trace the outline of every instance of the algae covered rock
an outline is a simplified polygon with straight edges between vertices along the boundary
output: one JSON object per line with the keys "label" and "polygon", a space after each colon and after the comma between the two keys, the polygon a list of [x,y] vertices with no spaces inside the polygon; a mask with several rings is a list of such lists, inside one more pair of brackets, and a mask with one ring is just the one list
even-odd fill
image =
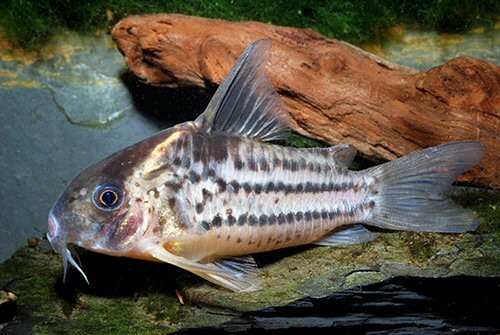
{"label": "algae covered rock", "polygon": [[[320,298],[369,284],[378,283],[395,276],[442,277],[461,275],[500,277],[499,194],[484,192],[466,192],[457,197],[462,205],[473,206],[481,218],[481,225],[476,233],[454,235],[448,234],[393,232],[377,231],[377,239],[371,243],[336,248],[309,246],[256,255],[256,260],[262,271],[263,289],[255,292],[234,293],[223,290],[191,274],[170,265],[106,256],[80,250],[81,261],[90,281],[90,285],[86,284],[76,271],[70,269],[66,282],[62,284],[62,258],[50,249],[48,242],[32,243],[16,252],[10,259],[0,265],[0,284],[3,290],[18,294],[17,304],[18,312],[15,320],[4,325],[2,331],[7,334],[31,332],[35,334],[115,334],[161,334],[193,328],[220,327],[249,312],[261,311],[273,307],[286,306],[307,297]],[[389,299],[386,304],[395,304]]]}

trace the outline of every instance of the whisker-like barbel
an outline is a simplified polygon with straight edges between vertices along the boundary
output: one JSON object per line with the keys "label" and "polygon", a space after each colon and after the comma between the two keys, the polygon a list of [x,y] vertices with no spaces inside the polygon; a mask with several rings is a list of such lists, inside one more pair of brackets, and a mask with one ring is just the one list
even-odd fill
{"label": "whisker-like barbel", "polygon": [[76,263],[72,256],[70,249],[66,248],[64,252],[63,261],[63,267],[64,271],[63,278],[63,283],[65,283],[66,276],[67,270],[67,265],[68,261],[74,268],[78,270],[83,277],[87,283],[89,285],[90,285],[89,281],[86,275],[79,265]]}

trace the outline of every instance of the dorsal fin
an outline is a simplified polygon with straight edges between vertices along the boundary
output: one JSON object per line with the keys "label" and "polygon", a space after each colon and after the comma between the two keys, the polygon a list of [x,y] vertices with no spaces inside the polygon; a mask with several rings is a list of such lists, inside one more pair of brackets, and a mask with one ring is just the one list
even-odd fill
{"label": "dorsal fin", "polygon": [[289,125],[287,112],[278,95],[265,76],[265,66],[268,59],[271,40],[258,40],[248,47],[240,57],[217,90],[204,113],[199,116],[195,122],[199,127],[210,133],[220,132],[250,138],[261,141],[283,139],[288,136]]}

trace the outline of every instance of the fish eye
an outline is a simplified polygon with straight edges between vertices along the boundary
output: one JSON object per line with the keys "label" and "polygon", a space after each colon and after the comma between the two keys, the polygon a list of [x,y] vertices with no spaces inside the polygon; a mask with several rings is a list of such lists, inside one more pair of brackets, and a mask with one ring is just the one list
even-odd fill
{"label": "fish eye", "polygon": [[123,202],[123,191],[118,187],[114,185],[110,184],[104,184],[99,186],[95,189],[93,198],[94,204],[99,209],[107,211],[108,210],[114,210],[120,207]]}

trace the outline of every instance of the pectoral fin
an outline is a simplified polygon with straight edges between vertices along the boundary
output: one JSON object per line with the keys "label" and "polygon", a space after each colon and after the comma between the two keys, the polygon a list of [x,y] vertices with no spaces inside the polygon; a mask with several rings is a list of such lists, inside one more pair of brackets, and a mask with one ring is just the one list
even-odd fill
{"label": "pectoral fin", "polygon": [[252,291],[260,289],[260,278],[258,269],[256,264],[251,256],[240,257],[221,260],[205,263],[196,262],[173,254],[162,247],[151,250],[151,256],[158,260],[177,266],[193,273],[227,289],[235,292]]}

